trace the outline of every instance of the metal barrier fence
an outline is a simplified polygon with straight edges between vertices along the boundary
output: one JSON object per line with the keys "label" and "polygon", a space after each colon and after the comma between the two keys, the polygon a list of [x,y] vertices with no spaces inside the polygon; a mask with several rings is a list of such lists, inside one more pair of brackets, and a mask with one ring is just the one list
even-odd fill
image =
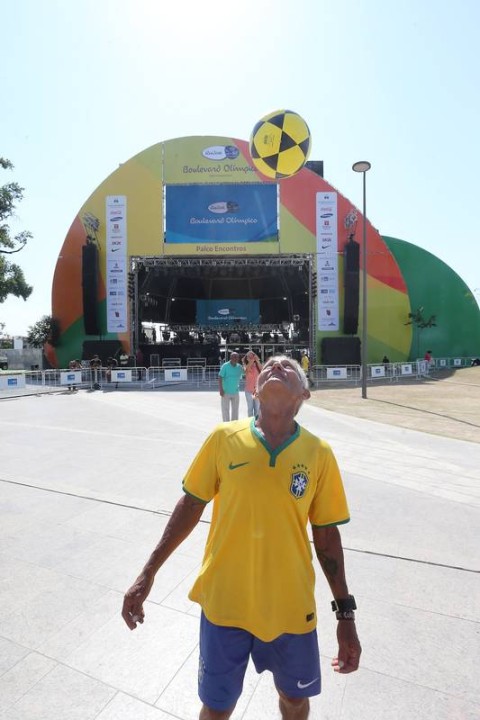
{"label": "metal barrier fence", "polygon": [[[66,369],[53,370],[5,371],[0,372],[0,397],[36,392],[69,391],[81,389],[92,390],[99,389],[103,391],[125,389],[147,390],[175,388],[194,389],[217,389],[220,366],[188,363],[187,367],[173,366],[138,367],[109,369],[103,368],[96,370],[88,368],[73,371]],[[462,357],[460,358],[437,358],[430,363],[422,359],[408,362],[367,365],[368,382],[395,382],[403,380],[424,378],[443,370],[471,367],[473,358]],[[315,365],[310,369],[309,378],[312,387],[317,388],[330,384],[359,384],[362,378],[362,369],[360,365],[349,365],[335,366]],[[242,381],[240,389],[244,390]]]}

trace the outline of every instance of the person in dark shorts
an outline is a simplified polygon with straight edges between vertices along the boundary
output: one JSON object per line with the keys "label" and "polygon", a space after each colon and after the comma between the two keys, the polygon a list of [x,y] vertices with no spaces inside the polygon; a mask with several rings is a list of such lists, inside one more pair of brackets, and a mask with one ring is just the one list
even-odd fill
{"label": "person in dark shorts", "polygon": [[258,672],[272,671],[283,720],[305,720],[309,714],[309,697],[320,693],[321,684],[312,554],[307,528],[310,523],[314,551],[330,587],[337,624],[338,651],[332,662],[334,671],[347,674],[358,669],[361,649],[355,627],[355,599],[349,592],[345,574],[342,543],[338,526],[349,521],[349,511],[338,466],[330,446],[294,421],[301,404],[310,396],[307,377],[297,361],[280,355],[267,361],[258,378],[257,393],[260,404],[260,417],[222,423],[209,435],[183,479],[184,496],[179,500],[159,542],[134,584],[125,594],[122,615],[131,630],[144,621],[144,603],[154,583],[155,574],[198,523],[208,502],[214,501],[212,520],[200,571],[188,597],[201,605],[198,693],[202,703],[199,720],[228,720],[241,694],[245,672],[250,656]]}

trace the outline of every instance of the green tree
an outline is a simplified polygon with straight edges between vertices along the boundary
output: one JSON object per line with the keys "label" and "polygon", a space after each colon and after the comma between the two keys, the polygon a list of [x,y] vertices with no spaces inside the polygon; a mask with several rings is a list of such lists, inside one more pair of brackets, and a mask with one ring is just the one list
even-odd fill
{"label": "green tree", "polygon": [[5,332],[5,328],[6,326],[4,322],[0,322],[0,348],[5,349],[9,349],[13,348],[13,339],[10,335]]}
{"label": "green tree", "polygon": [[421,331],[426,328],[434,327],[437,325],[436,320],[436,315],[431,315],[428,319],[424,315],[424,308],[422,305],[413,312],[408,313],[408,320],[404,325],[413,325],[415,330],[416,342],[416,357],[419,358],[420,346],[420,339]]}
{"label": "green tree", "polygon": [[[33,289],[26,281],[22,270],[19,265],[9,260],[6,256],[20,252],[32,236],[30,232],[24,231],[12,236],[7,220],[15,213],[16,204],[23,199],[23,188],[14,182],[0,186],[0,304],[10,295],[23,298],[25,300],[29,297]],[[12,163],[8,160],[0,157],[0,167],[5,170],[13,169]]]}
{"label": "green tree", "polygon": [[27,334],[27,341],[29,345],[35,348],[41,348],[47,343],[48,343],[55,347],[58,343],[60,335],[60,328],[59,321],[52,316],[45,315],[38,321],[34,325],[29,327]]}

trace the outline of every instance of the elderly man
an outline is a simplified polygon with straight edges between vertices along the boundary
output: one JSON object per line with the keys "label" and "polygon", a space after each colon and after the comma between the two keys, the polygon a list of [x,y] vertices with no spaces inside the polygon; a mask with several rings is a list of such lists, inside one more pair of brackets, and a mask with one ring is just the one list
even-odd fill
{"label": "elderly man", "polygon": [[230,359],[221,366],[218,379],[219,383],[219,391],[221,398],[221,402],[222,418],[224,422],[238,419],[239,407],[239,386],[243,373],[243,369],[239,361],[239,353],[235,351],[230,354]]}
{"label": "elderly man", "polygon": [[294,419],[303,401],[310,396],[306,376],[296,361],[282,356],[268,359],[257,381],[260,416],[218,426],[204,443],[182,482],[185,495],[179,500],[160,541],[134,584],[125,595],[122,616],[131,630],[144,621],[143,604],[152,587],[156,572],[199,522],[206,504],[213,499],[214,509],[201,570],[188,597],[201,605],[198,689],[201,701],[200,720],[229,720],[241,693],[245,671],[251,656],[257,671],[271,670],[279,697],[280,710],[283,720],[305,720],[309,714],[309,697],[320,693],[320,669],[314,593],[315,578],[307,526],[310,522],[315,553],[331,589],[337,624],[338,653],[331,662],[335,672],[350,673],[358,668],[361,650],[355,627],[355,600],[347,588],[341,539],[337,525],[348,522],[349,514],[339,470],[330,446],[297,424]]}

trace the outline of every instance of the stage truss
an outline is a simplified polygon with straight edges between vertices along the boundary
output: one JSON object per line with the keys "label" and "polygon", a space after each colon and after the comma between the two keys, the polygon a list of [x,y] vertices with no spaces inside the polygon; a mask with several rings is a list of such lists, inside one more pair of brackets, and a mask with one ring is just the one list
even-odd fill
{"label": "stage truss", "polygon": [[[140,340],[139,307],[139,289],[138,276],[141,271],[151,269],[157,269],[170,270],[190,268],[205,269],[211,272],[215,270],[241,268],[245,269],[262,267],[271,269],[289,267],[295,267],[308,273],[309,316],[308,321],[308,346],[311,359],[315,361],[315,303],[314,290],[317,284],[313,282],[315,270],[313,254],[294,254],[277,256],[257,256],[239,257],[235,256],[209,257],[185,256],[180,257],[166,256],[130,256],[129,265],[130,276],[133,281],[133,291],[130,304],[131,310],[131,347],[133,351],[139,346]],[[209,330],[206,326],[187,325],[177,326],[181,328],[202,331]],[[271,323],[264,326],[260,326],[255,330],[267,332],[275,328]],[[213,329],[222,330],[217,325]]]}

